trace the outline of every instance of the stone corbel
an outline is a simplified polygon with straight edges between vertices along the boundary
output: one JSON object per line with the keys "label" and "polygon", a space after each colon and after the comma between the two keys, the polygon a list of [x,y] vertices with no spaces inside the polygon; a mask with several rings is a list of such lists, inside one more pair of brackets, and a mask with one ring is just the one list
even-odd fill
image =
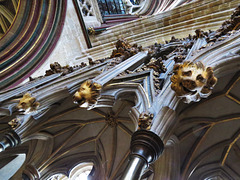
{"label": "stone corbel", "polygon": [[207,69],[201,62],[197,62],[195,63],[186,61],[182,64],[176,64],[174,67],[173,72],[174,74],[171,78],[172,85],[171,86],[172,90],[174,90],[176,94],[176,96],[180,97],[185,103],[189,103],[192,101],[196,102],[200,101],[201,98],[207,98],[211,93],[213,88],[216,84],[217,82],[217,78],[213,75],[213,71],[211,67],[207,67]]}
{"label": "stone corbel", "polygon": [[84,107],[93,108],[96,103],[98,98],[100,97],[100,93],[103,86],[105,85],[119,74],[131,67],[133,66],[140,61],[145,59],[147,57],[148,53],[149,52],[140,52],[126,60],[112,68],[107,71],[104,72],[98,76],[91,80],[88,80],[83,83],[78,90],[73,96],[73,99],[75,103],[79,104],[80,107]]}
{"label": "stone corbel", "polygon": [[36,98],[32,97],[31,97],[30,93],[25,93],[21,99],[20,99],[18,104],[17,107],[19,111],[23,111],[25,113],[23,114],[28,114],[36,111],[40,104],[39,102],[36,102]]}
{"label": "stone corbel", "polygon": [[150,130],[153,117],[153,114],[152,114],[148,112],[144,112],[140,114],[138,124],[139,128],[138,126],[138,130],[142,129],[149,130]]}

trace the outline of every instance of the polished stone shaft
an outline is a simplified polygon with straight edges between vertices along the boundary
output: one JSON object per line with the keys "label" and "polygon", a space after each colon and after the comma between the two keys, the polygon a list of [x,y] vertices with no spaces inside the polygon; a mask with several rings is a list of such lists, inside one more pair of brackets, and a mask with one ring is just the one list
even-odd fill
{"label": "polished stone shaft", "polygon": [[137,130],[132,136],[130,150],[131,148],[130,160],[121,178],[121,180],[139,180],[144,170],[148,167],[149,163],[151,163],[157,160],[160,155],[162,154],[164,147],[163,143],[159,136],[154,133],[150,131],[144,130]]}

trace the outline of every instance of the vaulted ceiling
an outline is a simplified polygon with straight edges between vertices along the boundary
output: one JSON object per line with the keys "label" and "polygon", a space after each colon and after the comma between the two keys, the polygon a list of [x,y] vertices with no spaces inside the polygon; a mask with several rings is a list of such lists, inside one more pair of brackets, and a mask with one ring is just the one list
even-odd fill
{"label": "vaulted ceiling", "polygon": [[234,179],[240,179],[240,97],[239,91],[240,87],[240,71],[223,76],[219,79],[212,95],[207,99],[189,105],[181,104],[178,109],[179,113],[179,124],[175,132],[176,136],[179,138],[180,144],[181,174],[185,179],[199,179],[203,180],[206,178]]}

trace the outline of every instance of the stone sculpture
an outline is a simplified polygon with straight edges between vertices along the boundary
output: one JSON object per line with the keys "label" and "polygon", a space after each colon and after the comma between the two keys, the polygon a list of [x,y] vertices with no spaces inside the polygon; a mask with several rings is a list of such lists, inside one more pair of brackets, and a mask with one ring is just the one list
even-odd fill
{"label": "stone sculpture", "polygon": [[19,110],[20,111],[24,111],[24,114],[26,114],[36,111],[40,104],[39,102],[36,102],[36,98],[32,97],[31,97],[30,93],[25,93],[27,94],[24,94],[22,98],[20,100],[17,106],[17,107]]}
{"label": "stone sculpture", "polygon": [[138,129],[141,129],[150,130],[153,117],[153,114],[152,114],[148,112],[144,112],[140,114],[139,118],[138,127],[139,125]]}
{"label": "stone sculpture", "polygon": [[81,85],[77,92],[73,95],[74,104],[75,102],[81,106],[85,103],[91,104],[95,104],[100,94],[100,90],[102,89],[102,85],[101,85],[97,83],[93,82],[93,80],[88,80],[81,84]]}
{"label": "stone sculpture", "polygon": [[62,75],[65,75],[70,73],[73,72],[73,67],[66,65],[68,66],[63,66],[63,67],[57,62],[52,63],[54,64],[50,64],[50,68],[52,69],[46,71],[45,76],[47,76],[58,73],[62,73]]}
{"label": "stone sculpture", "polygon": [[202,98],[206,98],[211,94],[212,90],[215,85],[217,81],[217,78],[213,75],[213,71],[211,67],[209,67],[205,68],[203,64],[200,62],[195,63],[186,61],[182,64],[176,64],[173,69],[173,71],[174,75],[170,78],[172,83],[171,87],[175,92],[178,97],[182,98],[185,103],[189,103],[192,101],[196,102],[200,100]]}
{"label": "stone sculpture", "polygon": [[20,126],[20,119],[16,118],[12,119],[12,120],[8,122],[8,124],[11,128],[11,129],[15,130],[16,128]]}

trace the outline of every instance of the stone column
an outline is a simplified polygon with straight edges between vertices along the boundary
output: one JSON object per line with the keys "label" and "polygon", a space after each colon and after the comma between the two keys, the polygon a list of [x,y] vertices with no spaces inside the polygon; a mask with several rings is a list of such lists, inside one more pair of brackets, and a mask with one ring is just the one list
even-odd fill
{"label": "stone column", "polygon": [[38,171],[35,167],[31,165],[27,165],[25,168],[25,169],[22,174],[22,179],[25,180],[36,180],[40,179],[40,175]]}
{"label": "stone column", "polygon": [[162,180],[160,179],[169,180],[176,180],[180,179],[180,157],[179,142],[176,136],[171,136],[170,138],[165,145],[164,153],[161,156],[154,164],[154,180]]}
{"label": "stone column", "polygon": [[132,136],[130,148],[131,149],[130,160],[121,178],[121,180],[139,180],[144,170],[148,167],[149,163],[151,163],[157,160],[160,155],[162,154],[164,147],[163,143],[159,136],[152,132],[147,130],[137,130]]}
{"label": "stone column", "polygon": [[0,152],[4,151],[6,148],[10,147],[14,147],[21,143],[21,140],[18,134],[14,131],[11,131],[7,133],[0,139]]}

